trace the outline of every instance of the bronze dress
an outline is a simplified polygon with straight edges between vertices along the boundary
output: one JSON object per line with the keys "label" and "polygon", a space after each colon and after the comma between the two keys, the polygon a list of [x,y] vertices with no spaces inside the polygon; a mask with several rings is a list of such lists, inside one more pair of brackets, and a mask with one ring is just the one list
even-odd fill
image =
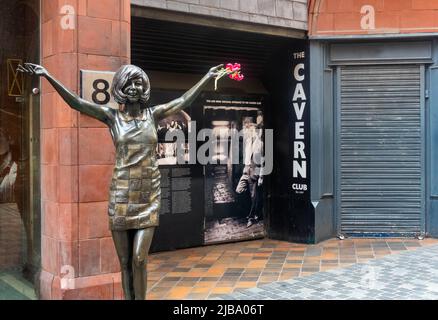
{"label": "bronze dress", "polygon": [[116,161],[109,193],[109,219],[110,229],[118,231],[133,229],[140,229],[157,226],[159,222],[160,197],[161,193],[160,184],[160,174],[156,159],[156,149],[158,140],[154,117],[150,109],[146,107],[138,117],[134,118],[117,110],[111,110],[111,120],[108,124],[116,149]]}

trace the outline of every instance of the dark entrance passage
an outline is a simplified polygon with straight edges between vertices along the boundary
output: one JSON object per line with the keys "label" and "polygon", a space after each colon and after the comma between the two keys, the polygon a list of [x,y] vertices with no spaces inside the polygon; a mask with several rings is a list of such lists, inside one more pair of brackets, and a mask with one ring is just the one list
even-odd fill
{"label": "dark entrance passage", "polygon": [[2,1],[0,8],[0,39],[1,43],[0,58],[0,241],[0,299],[32,299],[36,297],[32,287],[40,266],[40,229],[39,140],[39,103],[38,96],[32,93],[32,88],[38,87],[38,79],[30,77],[24,77],[16,71],[17,65],[27,61],[39,62],[40,25],[39,16],[40,4],[38,0],[27,0],[23,1]]}
{"label": "dark entrance passage", "polygon": [[[132,17],[132,64],[138,65],[148,73],[151,83],[151,105],[164,103],[178,97],[197,82],[210,68],[222,63],[240,63],[246,80],[238,82],[225,79],[219,83],[219,89],[215,90],[213,82],[181,116],[159,124],[160,130],[172,130],[177,127],[185,129],[190,121],[196,121],[196,136],[204,129],[210,129],[217,144],[212,156],[217,162],[204,165],[196,161],[183,166],[172,163],[174,159],[172,143],[160,142],[159,160],[162,177],[162,208],[160,216],[160,226],[156,232],[151,251],[160,251],[199,246],[216,243],[231,242],[263,238],[269,233],[268,221],[272,213],[270,208],[273,190],[270,175],[261,180],[257,175],[247,174],[243,159],[243,153],[238,155],[242,160],[239,165],[231,163],[229,133],[234,130],[273,129],[275,145],[274,168],[278,177],[287,184],[291,163],[283,156],[284,165],[279,166],[275,164],[280,158],[278,149],[287,150],[291,139],[284,136],[289,131],[290,103],[288,96],[292,89],[290,78],[293,73],[288,61],[293,59],[292,50],[300,50],[304,40],[192,24],[137,17]],[[286,200],[280,204],[284,213],[276,212],[276,221],[282,221],[281,216],[291,214]],[[186,154],[190,155],[193,148],[186,142]],[[198,152],[205,141],[196,143]],[[246,139],[257,138],[249,135],[242,138]],[[277,90],[279,81],[283,90]],[[280,222],[282,228],[287,224]]]}

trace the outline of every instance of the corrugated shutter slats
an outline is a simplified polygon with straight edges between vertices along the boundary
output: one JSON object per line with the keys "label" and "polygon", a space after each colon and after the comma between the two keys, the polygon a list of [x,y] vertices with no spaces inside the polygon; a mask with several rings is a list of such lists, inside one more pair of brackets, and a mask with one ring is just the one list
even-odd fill
{"label": "corrugated shutter slats", "polygon": [[340,161],[340,190],[341,232],[347,234],[370,233],[417,233],[421,231],[422,197],[422,143],[420,93],[420,67],[407,65],[393,66],[349,66],[341,67],[341,98]]}

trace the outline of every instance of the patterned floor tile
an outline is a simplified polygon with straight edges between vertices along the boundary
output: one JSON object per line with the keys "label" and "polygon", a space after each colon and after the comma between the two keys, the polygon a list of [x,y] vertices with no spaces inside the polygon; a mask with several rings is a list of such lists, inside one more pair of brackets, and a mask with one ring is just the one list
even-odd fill
{"label": "patterned floor tile", "polygon": [[[307,283],[302,298],[311,299],[315,291],[319,291],[318,283],[323,280],[326,287],[334,286],[333,290],[320,294],[326,299],[343,298],[351,298],[353,293],[355,298],[367,298],[368,291],[355,291],[363,280],[362,273],[378,269],[367,269],[363,267],[385,258],[390,259],[406,253],[415,253],[419,250],[438,244],[438,240],[429,238],[421,241],[414,239],[348,239],[341,241],[337,239],[331,239],[316,245],[304,245],[266,239],[236,243],[209,246],[155,254],[150,255],[149,276],[153,283],[149,288],[148,299],[220,299],[224,297],[247,299],[288,298],[288,291],[271,292],[266,290],[251,292],[259,287],[263,287],[292,280],[298,281],[315,277],[313,282]],[[357,271],[352,283],[338,279],[338,273],[342,275],[347,268]],[[393,281],[394,273],[384,273],[384,279]],[[376,298],[384,296],[380,290],[369,297]],[[400,296],[400,293],[388,291],[389,297]],[[392,269],[403,275],[403,270],[392,265]],[[415,297],[415,294],[402,291],[405,297]],[[325,279],[327,273],[333,273],[331,278]],[[430,287],[429,292],[434,292],[435,287]],[[163,273],[163,265],[169,270]],[[292,286],[291,293],[298,289]]]}

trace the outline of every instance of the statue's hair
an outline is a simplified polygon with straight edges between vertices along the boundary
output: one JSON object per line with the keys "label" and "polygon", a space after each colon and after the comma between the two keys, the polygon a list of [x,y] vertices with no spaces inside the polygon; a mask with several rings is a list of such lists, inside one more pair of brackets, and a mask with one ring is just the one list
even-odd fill
{"label": "statue's hair", "polygon": [[142,79],[144,91],[140,98],[140,102],[145,105],[149,99],[150,95],[150,82],[148,77],[146,73],[140,68],[136,66],[132,65],[123,65],[119,69],[114,76],[112,85],[111,92],[116,102],[122,105],[126,104],[127,100],[127,95],[123,91],[124,87],[127,85],[129,80],[138,78]]}

